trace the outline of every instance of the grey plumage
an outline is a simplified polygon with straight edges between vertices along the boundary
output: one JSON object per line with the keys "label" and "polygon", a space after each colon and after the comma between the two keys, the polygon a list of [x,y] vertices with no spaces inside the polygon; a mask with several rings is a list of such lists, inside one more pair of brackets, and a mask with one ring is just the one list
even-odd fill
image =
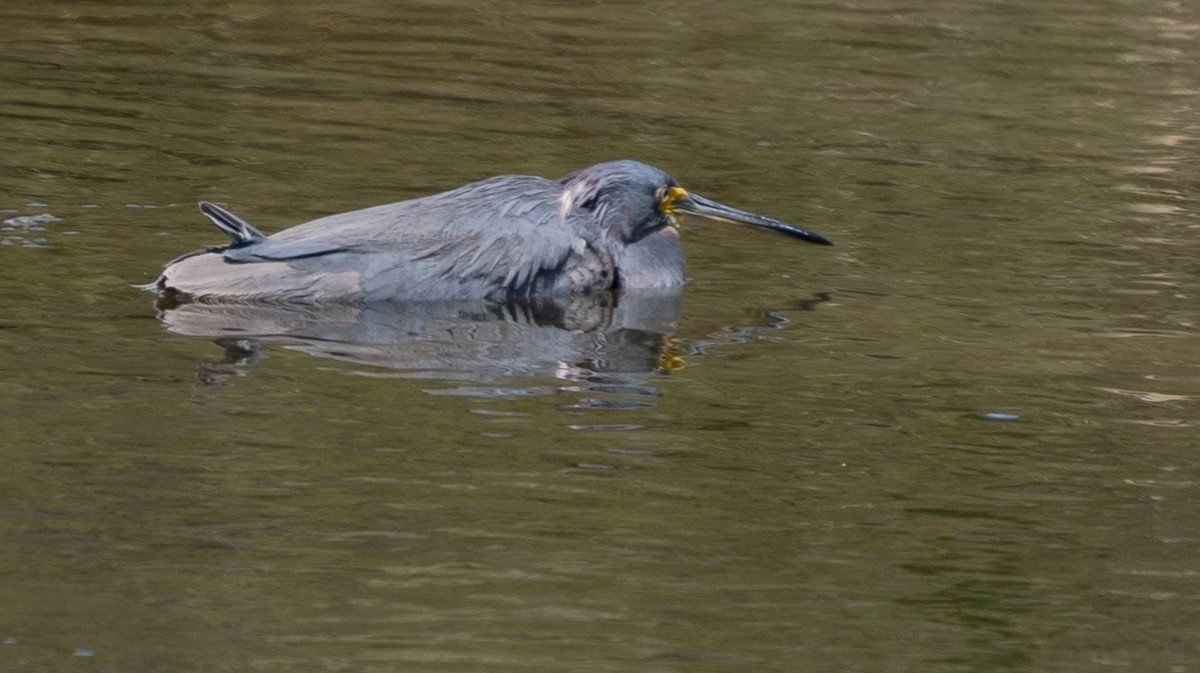
{"label": "grey plumage", "polygon": [[160,293],[212,301],[360,302],[459,299],[503,299],[584,293],[614,288],[645,289],[678,287],[685,282],[683,255],[676,229],[676,218],[688,214],[773,228],[812,242],[828,244],[825,239],[791,225],[730,208],[684,191],[670,176],[655,168],[629,160],[594,165],[554,181],[534,176],[499,176],[431,196],[325,217],[267,236],[239,217],[211,203],[201,203],[201,211],[231,238],[231,245],[190,253],[168,264],[154,286]]}

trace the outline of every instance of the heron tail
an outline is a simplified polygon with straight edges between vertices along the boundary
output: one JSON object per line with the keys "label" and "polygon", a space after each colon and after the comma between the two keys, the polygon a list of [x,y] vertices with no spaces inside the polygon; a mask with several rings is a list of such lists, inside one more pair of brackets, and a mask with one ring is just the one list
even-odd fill
{"label": "heron tail", "polygon": [[206,216],[219,228],[231,238],[234,246],[255,242],[266,238],[266,236],[256,228],[238,216],[215,204],[203,201],[199,203],[199,210]]}

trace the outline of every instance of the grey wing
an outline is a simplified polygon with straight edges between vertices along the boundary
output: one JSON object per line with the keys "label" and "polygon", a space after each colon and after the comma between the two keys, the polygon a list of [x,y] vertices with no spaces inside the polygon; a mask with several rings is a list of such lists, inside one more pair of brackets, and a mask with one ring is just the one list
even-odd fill
{"label": "grey wing", "polygon": [[352,249],[333,241],[318,239],[312,240],[282,241],[266,238],[254,242],[234,245],[224,249],[222,253],[225,259],[231,262],[245,263],[295,260],[347,251]]}
{"label": "grey wing", "polygon": [[506,298],[554,291],[554,281],[572,256],[582,254],[586,247],[584,239],[568,227],[559,208],[558,186],[541,178],[508,177],[485,181],[439,195],[322,218],[258,241],[228,248],[222,252],[226,260],[237,263],[286,262],[290,267],[314,274],[351,272],[357,275],[364,299]]}

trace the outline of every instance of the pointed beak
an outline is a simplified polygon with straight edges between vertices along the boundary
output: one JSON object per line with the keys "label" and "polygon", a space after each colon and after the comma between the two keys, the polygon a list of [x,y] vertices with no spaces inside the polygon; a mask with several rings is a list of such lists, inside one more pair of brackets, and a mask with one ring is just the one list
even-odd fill
{"label": "pointed beak", "polygon": [[825,245],[834,245],[831,241],[818,234],[782,221],[741,210],[713,201],[692,193],[686,193],[686,196],[675,199],[672,205],[674,211],[682,214],[715,220],[755,226],[769,229],[816,244]]}

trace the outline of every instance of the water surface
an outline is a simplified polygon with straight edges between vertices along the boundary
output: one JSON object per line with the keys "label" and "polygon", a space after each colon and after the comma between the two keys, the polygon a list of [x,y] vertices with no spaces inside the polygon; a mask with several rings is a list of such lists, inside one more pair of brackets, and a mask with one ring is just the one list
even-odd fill
{"label": "water surface", "polygon": [[[0,217],[0,510],[0,666],[6,670],[299,671],[1193,671],[1200,646],[1197,430],[1197,125],[1200,15],[1184,2],[699,3],[153,3],[13,0],[0,7]],[[167,319],[140,290],[171,257],[222,239],[193,208],[198,199],[220,201],[268,232],[333,212],[417,196],[503,172],[553,176],[619,156],[659,165],[697,193],[813,228],[839,244],[828,250],[745,229],[696,224],[683,231],[692,281],[675,303],[641,312],[616,300],[498,312],[219,316],[217,323]]]}

